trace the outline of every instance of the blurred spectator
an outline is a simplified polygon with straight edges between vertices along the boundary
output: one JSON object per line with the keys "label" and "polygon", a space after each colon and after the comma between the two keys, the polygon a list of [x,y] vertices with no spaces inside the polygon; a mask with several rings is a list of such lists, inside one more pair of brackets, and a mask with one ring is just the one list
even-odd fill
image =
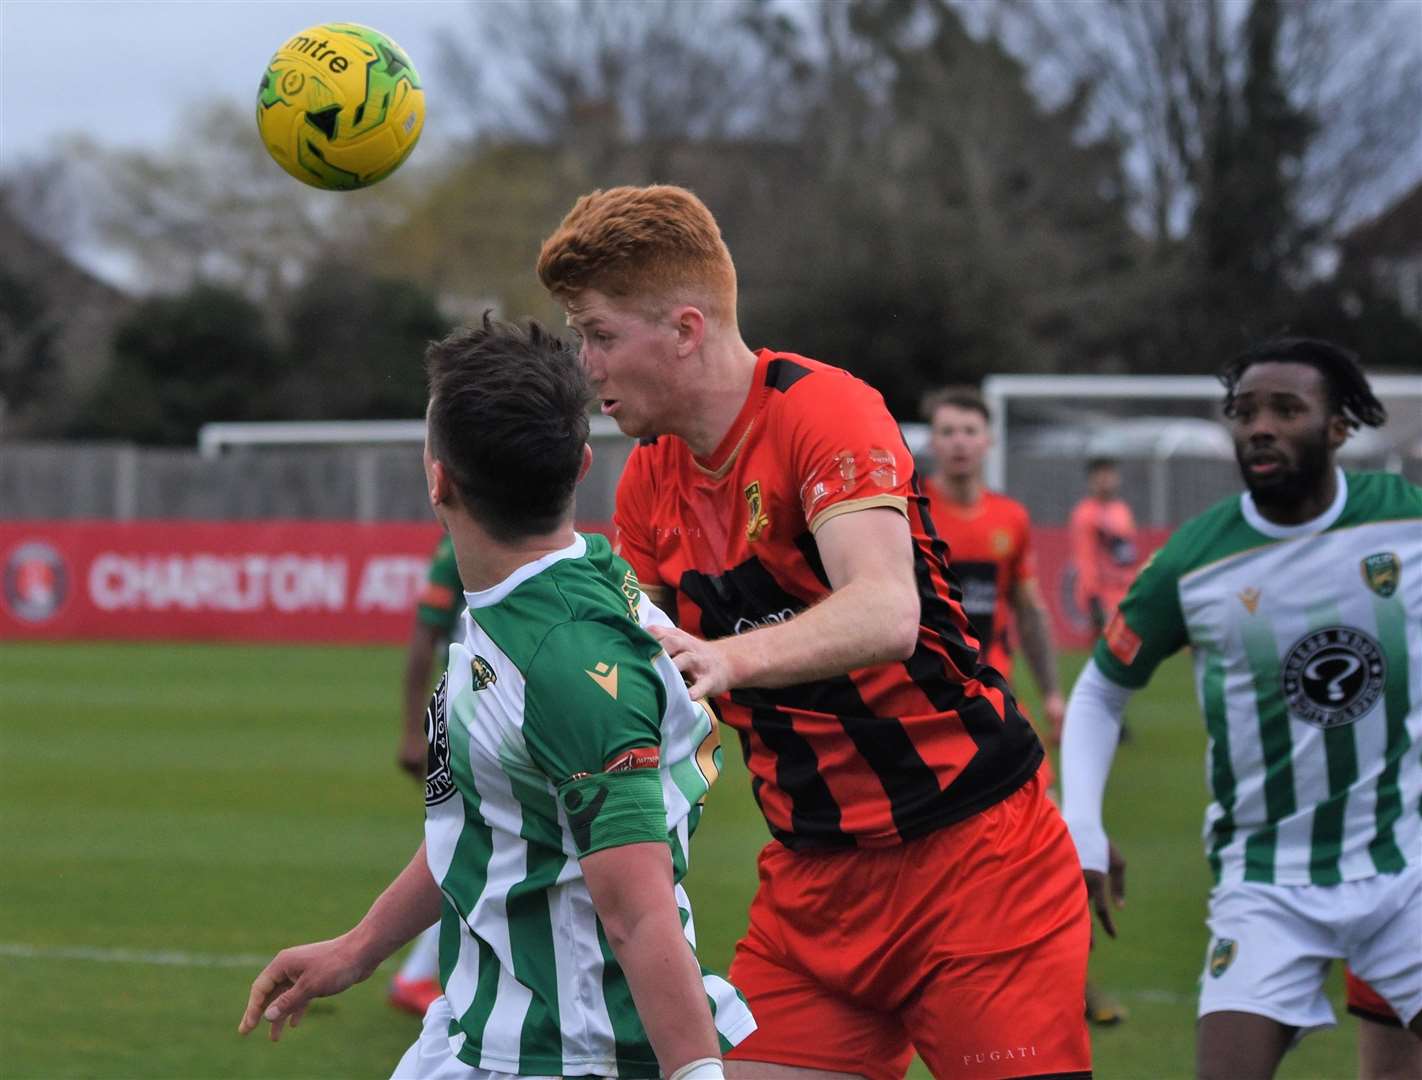
{"label": "blurred spectator", "polygon": [[1077,572],[1076,599],[1080,609],[1088,614],[1094,633],[1100,636],[1134,578],[1137,562],[1136,526],[1130,507],[1120,496],[1121,481],[1117,461],[1096,456],[1087,462],[1087,494],[1073,509],[1069,522],[1072,556]]}

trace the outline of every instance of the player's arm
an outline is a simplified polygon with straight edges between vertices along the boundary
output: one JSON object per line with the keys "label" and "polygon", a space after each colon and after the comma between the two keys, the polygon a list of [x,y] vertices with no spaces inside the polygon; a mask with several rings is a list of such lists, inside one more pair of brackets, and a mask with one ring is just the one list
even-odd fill
{"label": "player's arm", "polygon": [[1043,709],[1053,741],[1060,741],[1065,709],[1065,704],[1061,693],[1055,647],[1049,612],[1035,579],[1018,579],[1013,588],[1011,598],[1020,641],[1043,700]]}
{"label": "player's arm", "polygon": [[444,641],[444,635],[440,629],[418,618],[414,622],[407,650],[403,681],[403,723],[398,761],[401,768],[419,779],[423,779],[426,771],[428,745],[424,728],[424,716],[430,690],[431,673],[437,651]]}
{"label": "player's arm", "polygon": [[1124,864],[1108,841],[1101,816],[1106,783],[1119,740],[1121,724],[1130,695],[1148,682],[1159,662],[1187,644],[1188,636],[1179,600],[1177,575],[1168,545],[1143,568],[1097,644],[1092,657],[1075,684],[1067,705],[1061,755],[1063,814],[1078,851],[1092,903],[1106,931],[1115,936],[1112,908],[1119,905],[1124,893]]}
{"label": "player's arm", "polygon": [[1103,822],[1103,803],[1106,784],[1119,741],[1126,706],[1132,691],[1107,679],[1093,660],[1089,660],[1073,688],[1066,710],[1060,760],[1064,818],[1078,851],[1090,899],[1104,930],[1114,938],[1116,932],[1113,912],[1124,900],[1124,862],[1117,857],[1115,863]]}
{"label": "player's arm", "polygon": [[719,1078],[720,1047],[706,1002],[706,992],[698,964],[684,937],[673,887],[673,872],[669,847],[664,839],[605,848],[580,859],[584,878],[610,946],[626,976],[634,1002],[664,1075],[670,1075],[694,1062],[706,1062],[706,1071],[690,1075]]}
{"label": "player's arm", "polygon": [[815,540],[832,592],[820,602],[787,622],[708,643],[677,629],[650,628],[688,680],[693,698],[714,696],[737,686],[776,688],[844,674],[850,670],[909,658],[915,649],[919,630],[920,604],[914,573],[911,535],[905,514],[892,507],[875,506],[829,517],[815,532]]}
{"label": "player's arm", "polygon": [[408,865],[385,890],[355,927],[339,937],[283,950],[261,971],[250,988],[248,1003],[237,1031],[245,1036],[265,1019],[270,1023],[270,1039],[277,1041],[285,1024],[296,1028],[313,998],[334,995],[369,977],[385,959],[439,918],[442,894],[431,876],[423,843]]}
{"label": "player's arm", "polygon": [[[660,767],[661,719],[668,689],[651,665],[646,640],[609,633],[606,625],[569,623],[551,630],[527,668],[523,734],[531,759],[554,784],[598,919],[628,983],[635,1005],[664,1075],[671,1075],[691,1063],[710,1058],[705,1071],[691,1071],[693,1078],[719,1076],[719,1045],[699,967],[682,929],[675,891]],[[615,682],[600,681],[590,677],[600,662],[619,672]]]}

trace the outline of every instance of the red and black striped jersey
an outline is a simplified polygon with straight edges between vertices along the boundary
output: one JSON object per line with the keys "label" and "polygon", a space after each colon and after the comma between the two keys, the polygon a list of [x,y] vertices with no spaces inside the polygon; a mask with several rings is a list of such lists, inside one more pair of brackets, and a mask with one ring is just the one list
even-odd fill
{"label": "red and black striped jersey", "polygon": [[1011,637],[1013,598],[1019,585],[1036,579],[1035,559],[1030,536],[1030,517],[1025,505],[1000,493],[984,490],[975,504],[968,507],[955,502],[931,477],[923,478],[923,487],[938,534],[948,544],[951,555],[950,569],[963,591],[963,606],[976,636],[985,648],[985,661],[1011,681],[1013,664]]}
{"label": "red and black striped jersey", "polygon": [[761,350],[747,402],[710,460],[698,460],[678,437],[662,437],[634,449],[619,485],[614,516],[621,552],[646,586],[674,589],[678,625],[711,640],[792,619],[832,591],[815,542],[815,530],[837,514],[886,506],[907,514],[922,612],[917,646],[910,659],[851,671],[841,676],[774,690],[736,689],[718,701],[722,716],[740,735],[757,800],[774,836],[793,849],[887,845],[910,839],[994,805],[1031,777],[1042,759],[1042,748],[997,672],[979,666],[979,642],[972,636],[907,448],[879,393],[841,369],[791,354]]}

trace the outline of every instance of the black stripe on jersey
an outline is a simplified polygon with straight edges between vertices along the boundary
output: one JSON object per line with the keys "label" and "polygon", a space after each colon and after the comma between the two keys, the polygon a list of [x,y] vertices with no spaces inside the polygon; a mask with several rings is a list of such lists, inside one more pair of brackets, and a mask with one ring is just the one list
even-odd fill
{"label": "black stripe on jersey", "polygon": [[773,708],[758,707],[750,709],[752,726],[758,738],[775,756],[777,785],[789,797],[791,804],[791,833],[787,835],[772,825],[772,833],[788,847],[793,848],[810,838],[817,847],[854,847],[854,839],[842,831],[840,809],[820,771],[817,757],[808,743],[794,728],[789,717]]}
{"label": "black stripe on jersey", "polygon": [[787,391],[802,378],[812,373],[810,368],[786,359],[780,358],[771,360],[767,365],[765,385],[783,393]]}
{"label": "black stripe on jersey", "polygon": [[[980,662],[980,654],[967,643],[953,617],[950,601],[945,601],[933,586],[932,571],[938,562],[949,584],[951,601],[961,606],[961,593],[946,566],[941,565],[940,549],[947,550],[942,540],[933,539],[927,552],[919,543],[914,548],[915,575],[919,586],[922,624],[935,633],[957,668],[1003,694],[1005,716],[999,717],[991,701],[981,697],[969,697],[945,669],[942,658],[921,643],[904,666],[917,686],[940,711],[955,711],[979,751],[950,786],[955,815],[966,805],[971,813],[991,805],[1015,791],[1035,773],[1045,753],[1033,729],[1019,709],[1001,674]],[[914,500],[920,515],[920,526],[929,536],[935,536],[925,500]],[[917,474],[910,481],[916,494],[920,494]]]}
{"label": "black stripe on jersey", "polygon": [[794,543],[812,572],[825,588],[832,588],[823,564],[813,533],[807,530],[795,538]]}
{"label": "black stripe on jersey", "polygon": [[950,569],[959,585],[962,596],[962,605],[973,633],[980,640],[981,652],[986,653],[994,640],[995,618],[997,612],[999,584],[998,580],[999,564],[989,561],[955,561]]}

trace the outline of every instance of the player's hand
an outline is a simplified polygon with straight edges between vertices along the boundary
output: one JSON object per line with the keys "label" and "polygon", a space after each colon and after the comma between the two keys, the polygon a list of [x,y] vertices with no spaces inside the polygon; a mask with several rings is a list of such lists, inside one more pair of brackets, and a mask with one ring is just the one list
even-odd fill
{"label": "player's hand", "polygon": [[732,676],[730,664],[720,643],[704,641],[677,628],[656,626],[648,626],[647,630],[664,648],[686,681],[692,699],[710,698],[728,692],[732,686]]}
{"label": "player's hand", "polygon": [[1125,902],[1125,878],[1126,862],[1115,846],[1108,841],[1108,871],[1104,873],[1093,870],[1084,870],[1084,876],[1091,906],[1106,933],[1113,938],[1117,936],[1113,912],[1123,907]]}
{"label": "player's hand", "polygon": [[417,780],[424,781],[427,774],[428,743],[423,731],[407,732],[403,734],[397,757],[398,766]]}
{"label": "player's hand", "polygon": [[282,950],[254,980],[250,990],[248,1003],[238,1028],[239,1034],[247,1035],[265,1019],[270,1023],[270,1040],[278,1042],[284,1025],[298,1026],[312,998],[334,995],[367,978],[373,970],[362,963],[347,938],[343,937]]}
{"label": "player's hand", "polygon": [[1060,746],[1063,728],[1065,712],[1065,699],[1059,691],[1044,696],[1042,706],[1044,717],[1048,727],[1048,736],[1050,744],[1054,747]]}

